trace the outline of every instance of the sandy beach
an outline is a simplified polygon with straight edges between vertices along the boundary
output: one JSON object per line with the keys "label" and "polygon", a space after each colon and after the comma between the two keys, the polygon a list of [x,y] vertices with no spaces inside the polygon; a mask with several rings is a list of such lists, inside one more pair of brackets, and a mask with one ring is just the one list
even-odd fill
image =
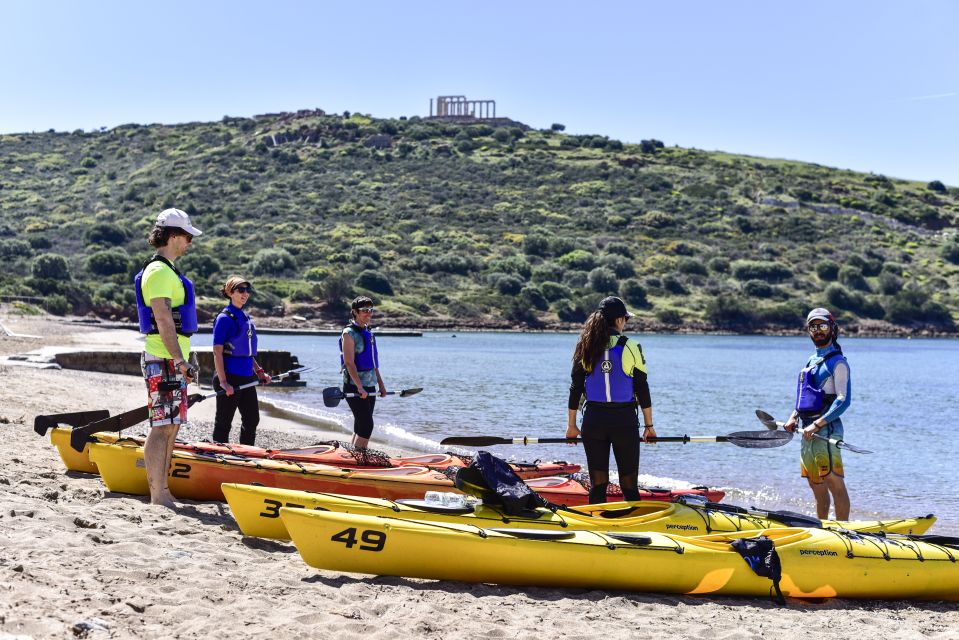
{"label": "sandy beach", "polygon": [[[7,459],[0,470],[0,638],[92,638],[293,637],[299,634],[318,637],[507,638],[547,637],[580,638],[775,638],[808,634],[819,638],[959,638],[959,607],[954,603],[789,600],[784,608],[764,599],[678,596],[578,590],[534,589],[333,573],[312,569],[303,562],[291,544],[245,537],[240,533],[225,504],[180,501],[176,512],[148,505],[144,498],[108,493],[98,477],[66,472],[54,448],[32,430],[35,415],[89,409],[127,410],[146,403],[142,381],[134,377],[0,364],[0,427]],[[0,323],[23,338],[0,333],[0,358],[44,348],[100,345],[106,348],[136,337],[39,318],[24,318],[0,313]],[[328,439],[345,439],[343,433],[299,430],[284,417],[265,413],[257,434],[260,446],[290,446]],[[191,409],[191,426],[180,433],[182,439],[207,439],[212,431],[213,400]]]}

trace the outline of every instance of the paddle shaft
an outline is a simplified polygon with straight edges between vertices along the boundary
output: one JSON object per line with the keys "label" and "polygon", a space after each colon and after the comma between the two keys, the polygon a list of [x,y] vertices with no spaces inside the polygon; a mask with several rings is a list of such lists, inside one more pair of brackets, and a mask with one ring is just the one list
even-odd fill
{"label": "paddle shaft", "polygon": [[[738,432],[723,436],[706,435],[700,436],[663,436],[647,439],[647,443],[665,443],[670,442],[687,443],[692,442],[703,443],[726,442],[745,448],[767,448],[780,446],[791,440],[792,435],[782,432],[758,431],[760,432]],[[491,436],[467,436],[465,437],[449,437],[442,440],[441,445],[483,446],[504,445],[557,444],[572,444],[583,442],[583,438],[539,438],[526,436],[513,438],[506,438]]]}

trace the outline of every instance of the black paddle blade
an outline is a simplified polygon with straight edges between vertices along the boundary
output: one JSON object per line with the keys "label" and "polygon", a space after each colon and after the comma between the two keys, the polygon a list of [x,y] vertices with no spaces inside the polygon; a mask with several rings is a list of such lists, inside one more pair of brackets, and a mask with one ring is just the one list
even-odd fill
{"label": "black paddle blade", "polygon": [[744,448],[773,448],[783,446],[792,440],[794,435],[792,432],[780,431],[745,431],[731,433],[724,437],[725,441]]}
{"label": "black paddle blade", "polygon": [[774,430],[778,429],[778,425],[777,422],[773,416],[763,410],[757,409],[755,413],[757,417],[767,429]]}
{"label": "black paddle blade", "polygon": [[[109,431],[118,431],[149,420],[149,405],[141,407],[73,429],[71,436],[71,447],[77,451],[82,452],[87,442],[88,436],[94,433]],[[188,407],[204,399],[203,394],[190,394],[188,398]]]}
{"label": "black paddle blade", "polygon": [[406,397],[420,393],[424,388],[411,388],[403,390],[398,394],[400,398]]}
{"label": "black paddle blade", "polygon": [[336,387],[327,387],[329,388],[324,388],[322,394],[325,407],[336,407],[345,396],[344,392],[340,389]]}
{"label": "black paddle blade", "polygon": [[77,427],[96,421],[102,420],[109,417],[109,410],[91,410],[87,411],[57,414],[39,415],[35,417],[34,426],[34,430],[39,436],[44,436],[48,430],[62,424]]}

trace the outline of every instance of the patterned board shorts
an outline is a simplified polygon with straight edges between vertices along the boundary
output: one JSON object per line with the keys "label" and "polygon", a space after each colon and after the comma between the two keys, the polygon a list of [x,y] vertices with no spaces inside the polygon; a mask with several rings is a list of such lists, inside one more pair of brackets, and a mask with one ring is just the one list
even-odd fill
{"label": "patterned board shorts", "polygon": [[[835,445],[817,438],[808,441],[804,439],[801,443],[801,476],[816,484],[822,483],[824,477],[833,474],[844,478],[844,471],[840,449]],[[837,428],[830,424],[818,433],[829,438],[842,438],[843,433],[841,426]]]}
{"label": "patterned board shorts", "polygon": [[188,400],[187,385],[179,369],[175,368],[173,359],[165,359],[143,352],[141,356],[141,370],[147,386],[150,426],[180,425],[187,422]]}

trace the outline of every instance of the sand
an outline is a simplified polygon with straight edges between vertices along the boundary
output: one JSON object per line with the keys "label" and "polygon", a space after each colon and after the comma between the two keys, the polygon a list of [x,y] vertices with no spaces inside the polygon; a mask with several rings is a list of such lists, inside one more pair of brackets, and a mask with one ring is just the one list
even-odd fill
{"label": "sand", "polygon": [[[523,588],[347,574],[316,570],[304,564],[291,544],[243,537],[225,504],[182,502],[176,512],[149,506],[144,498],[108,493],[98,477],[66,472],[54,448],[31,429],[36,414],[99,408],[117,412],[144,404],[143,383],[134,377],[0,365],[0,428],[6,460],[0,469],[0,638],[44,638],[291,637],[384,638],[551,638],[774,638],[809,635],[818,638],[959,638],[959,608],[957,604],[836,600],[815,602],[789,600],[784,608],[764,599],[677,596],[581,590]],[[0,314],[0,322],[12,331],[44,338],[11,338],[0,333],[0,356],[56,345],[109,344],[114,337],[41,319],[28,321]],[[258,431],[258,445],[285,446],[344,437],[340,432],[297,432],[281,417],[265,415]],[[191,409],[192,426],[186,435],[198,438],[210,436],[213,401]]]}

